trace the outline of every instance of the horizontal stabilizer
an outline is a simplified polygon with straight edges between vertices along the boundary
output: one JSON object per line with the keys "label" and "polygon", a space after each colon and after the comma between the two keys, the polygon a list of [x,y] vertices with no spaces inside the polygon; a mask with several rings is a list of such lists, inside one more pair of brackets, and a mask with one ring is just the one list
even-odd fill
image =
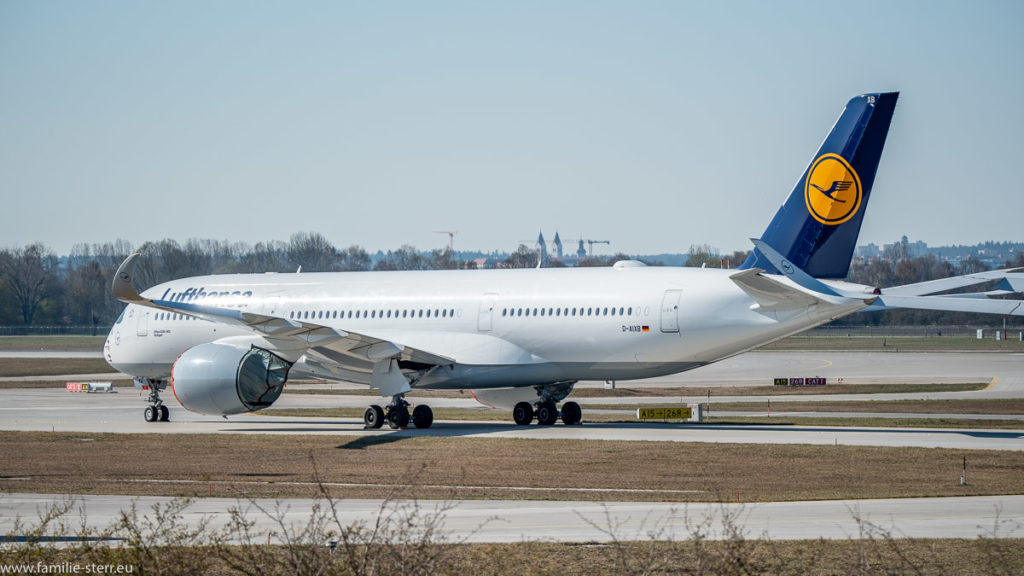
{"label": "horizontal stabilizer", "polygon": [[762,270],[755,268],[741,271],[730,276],[730,279],[756,301],[760,311],[771,312],[781,312],[804,309],[816,304],[828,302],[807,292],[802,291],[767,276],[761,275]]}

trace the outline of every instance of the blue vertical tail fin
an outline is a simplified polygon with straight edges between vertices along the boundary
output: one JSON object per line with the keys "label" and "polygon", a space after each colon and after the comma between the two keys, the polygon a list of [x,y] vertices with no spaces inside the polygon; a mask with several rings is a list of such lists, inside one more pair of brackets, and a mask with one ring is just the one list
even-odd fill
{"label": "blue vertical tail fin", "polygon": [[[850,100],[789,197],[773,218],[761,239],[795,265],[816,278],[846,278],[898,96],[893,92],[860,95]],[[761,268],[770,273],[779,272],[756,246],[740,269]]]}

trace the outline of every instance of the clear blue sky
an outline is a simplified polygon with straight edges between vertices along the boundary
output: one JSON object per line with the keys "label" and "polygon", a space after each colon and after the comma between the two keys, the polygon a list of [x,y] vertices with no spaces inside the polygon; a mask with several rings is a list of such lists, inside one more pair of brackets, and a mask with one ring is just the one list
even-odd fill
{"label": "clear blue sky", "polygon": [[847,99],[863,92],[902,91],[862,232],[861,243],[893,241],[903,234],[933,245],[1023,239],[1024,186],[1013,168],[1024,161],[1024,2],[504,2],[50,2],[0,1],[0,247],[42,241],[60,253],[81,241],[211,238],[251,242],[318,230],[340,247],[358,243],[371,251],[411,244],[423,250],[446,245],[434,230],[457,229],[456,248],[510,250],[538,233],[611,240],[603,253],[685,252],[692,243],[709,243],[724,251],[749,248],[793,186]]}

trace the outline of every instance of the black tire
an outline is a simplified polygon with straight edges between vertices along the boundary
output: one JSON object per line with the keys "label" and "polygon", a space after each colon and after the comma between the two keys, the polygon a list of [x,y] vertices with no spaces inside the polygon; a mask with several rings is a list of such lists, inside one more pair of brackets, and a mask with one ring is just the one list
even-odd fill
{"label": "black tire", "polygon": [[148,406],[144,412],[144,418],[146,422],[155,422],[159,418],[157,407],[153,406]]}
{"label": "black tire", "polygon": [[377,429],[381,428],[384,422],[384,413],[382,407],[375,405],[371,405],[364,413],[364,427],[367,429]]}
{"label": "black tire", "polygon": [[408,409],[404,406],[401,407],[388,409],[387,420],[389,425],[392,429],[407,428],[410,420],[410,415]]}
{"label": "black tire", "polygon": [[578,403],[570,401],[563,404],[561,412],[561,416],[562,420],[565,425],[578,425],[582,423],[582,410]]}
{"label": "black tire", "polygon": [[558,411],[554,402],[544,402],[537,408],[537,416],[538,424],[547,426],[555,424],[558,418]]}
{"label": "black tire", "polygon": [[159,421],[164,422],[169,422],[169,410],[166,405],[161,405],[159,408]]}
{"label": "black tire", "polygon": [[516,424],[522,426],[529,425],[533,421],[534,415],[534,411],[532,405],[526,402],[520,402],[515,405],[513,412],[513,418]]}
{"label": "black tire", "polygon": [[430,428],[433,422],[433,416],[432,409],[427,405],[417,405],[413,411],[412,418],[413,423],[416,428]]}

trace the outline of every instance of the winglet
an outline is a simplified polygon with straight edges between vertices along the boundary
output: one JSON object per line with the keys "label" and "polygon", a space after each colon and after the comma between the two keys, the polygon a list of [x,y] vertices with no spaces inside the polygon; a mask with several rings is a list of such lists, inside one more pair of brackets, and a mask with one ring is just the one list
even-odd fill
{"label": "winglet", "polygon": [[137,260],[140,256],[139,252],[126,257],[114,275],[112,282],[112,292],[114,297],[120,301],[128,303],[134,303],[146,301],[139,294],[133,285],[132,280],[132,274]]}

